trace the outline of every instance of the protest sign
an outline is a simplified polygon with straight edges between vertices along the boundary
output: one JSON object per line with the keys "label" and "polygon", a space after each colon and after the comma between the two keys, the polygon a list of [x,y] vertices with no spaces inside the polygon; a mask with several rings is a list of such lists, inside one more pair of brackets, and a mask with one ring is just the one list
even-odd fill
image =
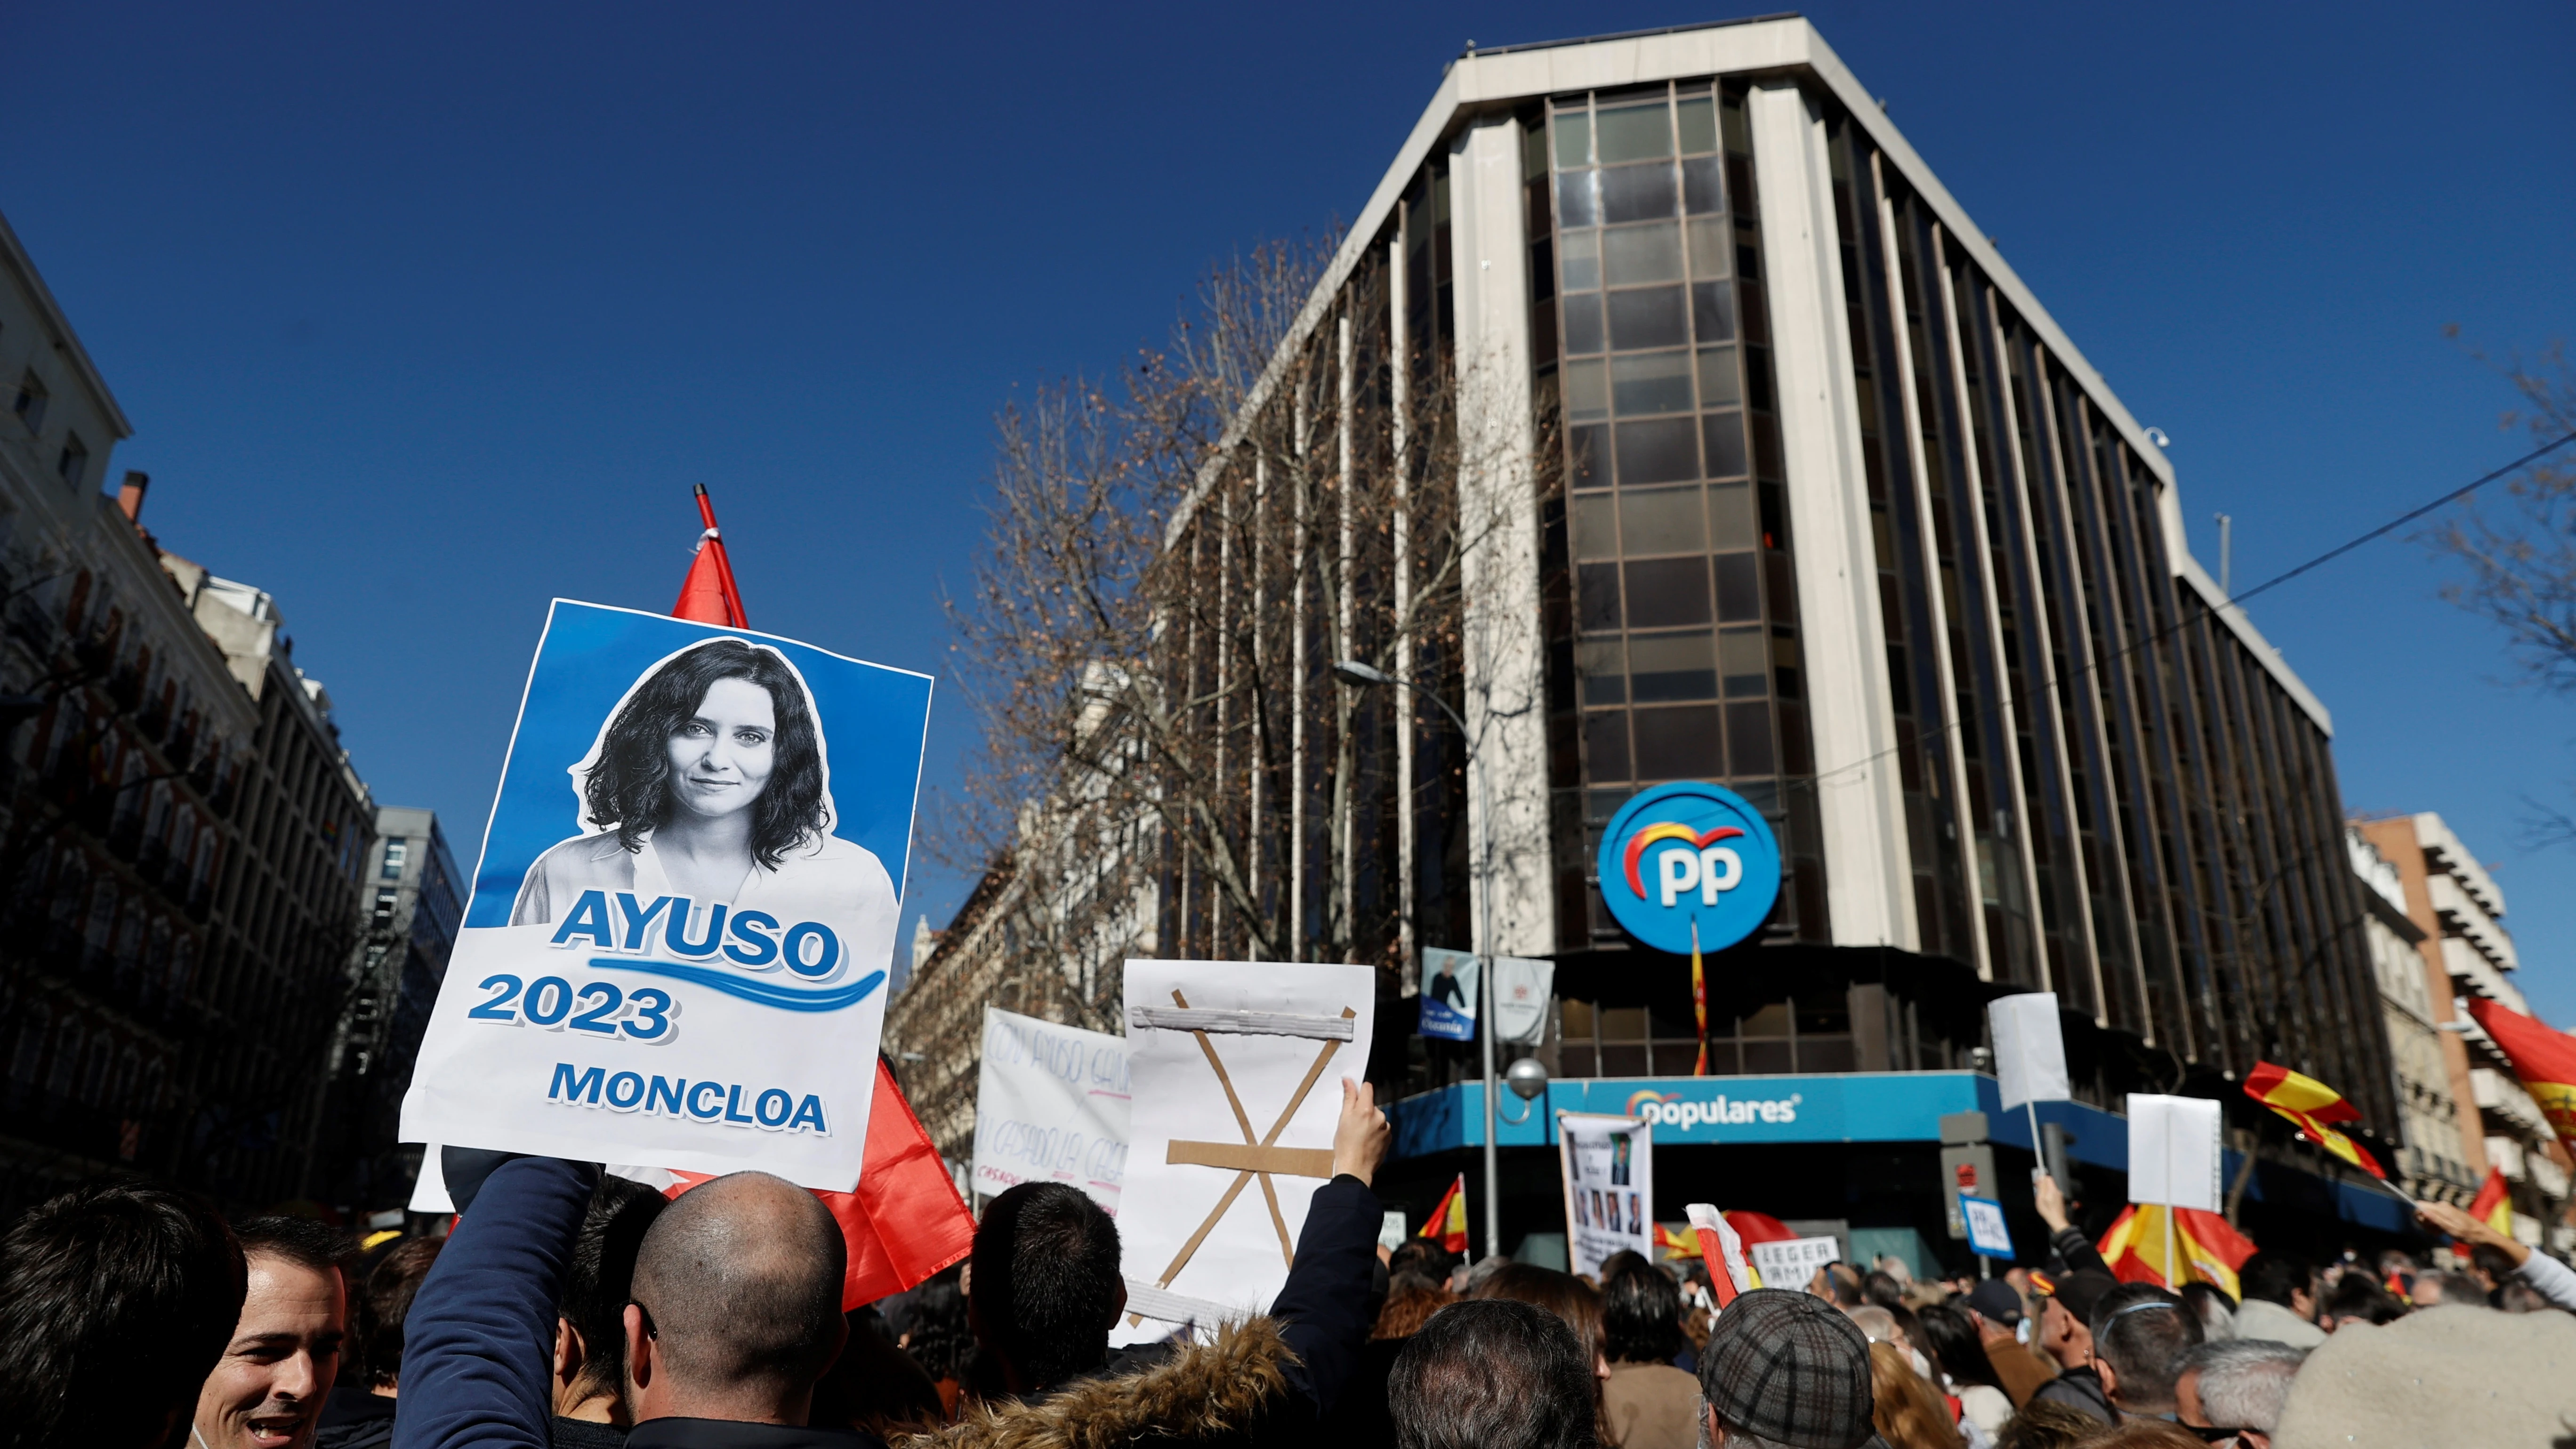
{"label": "protest sign", "polygon": [[987,1007],[979,1072],[976,1125],[971,1168],[974,1191],[993,1196],[1023,1182],[1065,1182],[1079,1187],[1114,1216],[1119,1209],[1128,1138],[1130,1100],[1126,1040]]}
{"label": "protest sign", "polygon": [[2219,1103],[2207,1099],[2132,1093],[2127,1098],[2130,1201],[2217,1212],[2221,1210],[2222,1155],[2220,1146],[2221,1110]]}
{"label": "protest sign", "polygon": [[1344,1078],[1362,1080],[1373,1036],[1376,969],[1363,965],[1130,960],[1125,967],[1124,1002],[1133,1111],[1119,1225],[1129,1310],[1113,1331],[1114,1344],[1157,1340],[1184,1324],[1201,1328],[1265,1311],[1284,1283],[1313,1193],[1329,1179]]}
{"label": "protest sign", "polygon": [[1987,1004],[2001,1108],[2007,1111],[2033,1102],[2065,1100],[2071,1095],[2056,994],[2052,992],[2017,994],[1998,998]]}
{"label": "protest sign", "polygon": [[1462,1042],[1474,1040],[1480,997],[1480,959],[1471,953],[1439,948],[1425,948],[1422,953],[1423,980],[1420,995],[1419,1035]]}
{"label": "protest sign", "polygon": [[1977,1255],[2011,1260],[2014,1253],[2002,1206],[1998,1201],[1961,1194],[1958,1199],[1971,1249]]}
{"label": "protest sign", "polygon": [[1756,1243],[1750,1247],[1752,1263],[1765,1287],[1803,1289],[1812,1278],[1816,1270],[1839,1260],[1841,1256],[1839,1241],[1831,1235]]}
{"label": "protest sign", "polygon": [[1737,1294],[1755,1288],[1754,1270],[1746,1260],[1744,1246],[1733,1224],[1711,1204],[1694,1203],[1686,1205],[1686,1216],[1695,1231],[1703,1261],[1709,1270],[1713,1293],[1720,1310],[1730,1304]]}
{"label": "protest sign", "polygon": [[400,1138],[718,1174],[757,1166],[817,1190],[849,1191],[859,1179],[931,686],[928,677],[845,658],[793,640],[558,599],[536,653],[464,919],[404,1103]]}
{"label": "protest sign", "polygon": [[1568,1194],[1566,1219],[1574,1273],[1597,1275],[1603,1262],[1621,1251],[1633,1251],[1652,1260],[1654,1249],[1651,1123],[1643,1119],[1560,1112],[1558,1116],[1562,1177]]}
{"label": "protest sign", "polygon": [[1554,961],[1511,957],[1496,957],[1493,963],[1497,1042],[1536,1043],[1543,1042],[1548,1011],[1552,998]]}

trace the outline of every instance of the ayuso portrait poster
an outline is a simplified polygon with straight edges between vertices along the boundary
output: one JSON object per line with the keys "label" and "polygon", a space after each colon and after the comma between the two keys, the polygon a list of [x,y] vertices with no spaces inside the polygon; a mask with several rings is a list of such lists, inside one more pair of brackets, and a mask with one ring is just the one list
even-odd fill
{"label": "ayuso portrait poster", "polygon": [[812,1188],[848,1191],[859,1178],[931,693],[929,677],[845,658],[792,640],[558,599],[537,649],[464,920],[403,1107],[401,1139],[716,1173],[758,1166]]}

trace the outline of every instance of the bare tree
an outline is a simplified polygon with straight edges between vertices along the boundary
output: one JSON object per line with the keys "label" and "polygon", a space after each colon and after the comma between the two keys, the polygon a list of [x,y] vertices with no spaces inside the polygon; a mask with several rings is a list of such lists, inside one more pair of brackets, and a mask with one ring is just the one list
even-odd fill
{"label": "bare tree", "polygon": [[[2502,506],[2483,509],[2472,499],[2446,523],[2422,536],[2435,552],[2463,564],[2467,575],[2443,588],[2444,598],[2502,627],[2524,681],[2555,692],[2576,692],[2576,457],[2572,449],[2531,465],[2509,481]],[[2523,405],[2502,415],[2503,427],[2526,429],[2537,442],[2548,443],[2576,434],[2576,374],[2561,340],[2532,359],[2516,356],[2499,364],[2479,353],[2514,387]],[[2527,799],[2536,817],[2529,825],[2534,836],[2553,843],[2576,843],[2576,814]]]}
{"label": "bare tree", "polygon": [[[1454,735],[1413,691],[1358,691],[1332,674],[1335,659],[1363,659],[1459,697],[1463,561],[1494,522],[1461,514],[1454,378],[1432,348],[1409,345],[1381,257],[1367,257],[1329,294],[1317,293],[1335,240],[1268,245],[1211,272],[1167,348],[1142,352],[1110,386],[1077,378],[1000,415],[987,544],[966,597],[951,601],[958,678],[983,730],[959,799],[946,803],[935,849],[961,867],[1010,862],[1009,927],[1024,1009],[1106,1026],[1119,998],[1118,963],[1130,954],[1372,962],[1393,971],[1409,956],[1415,820],[1447,833],[1465,814],[1418,797],[1464,786]],[[1045,963],[1048,993],[1031,997],[1029,963]]]}

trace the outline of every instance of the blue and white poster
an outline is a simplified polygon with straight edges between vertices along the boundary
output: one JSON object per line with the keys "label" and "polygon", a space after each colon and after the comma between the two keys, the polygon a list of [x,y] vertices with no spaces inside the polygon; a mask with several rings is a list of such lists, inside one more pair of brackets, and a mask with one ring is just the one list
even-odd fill
{"label": "blue and white poster", "polygon": [[1472,953],[1440,948],[1423,948],[1418,1031],[1423,1036],[1469,1043],[1475,1039],[1480,991],[1480,958]]}
{"label": "blue and white poster", "polygon": [[721,1174],[755,1166],[816,1189],[848,1191],[859,1177],[932,688],[928,676],[857,661],[781,637],[557,599],[532,666],[466,914],[402,1110],[401,1139]]}

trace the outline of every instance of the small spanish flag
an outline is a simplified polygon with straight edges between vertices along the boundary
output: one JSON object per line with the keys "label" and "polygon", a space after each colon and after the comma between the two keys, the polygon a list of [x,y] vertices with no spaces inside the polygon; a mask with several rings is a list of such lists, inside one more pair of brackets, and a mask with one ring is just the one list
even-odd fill
{"label": "small spanish flag", "polygon": [[2385,1181],[2387,1173],[2367,1150],[2327,1124],[2359,1120],[2359,1113],[2337,1092],[2314,1079],[2272,1063],[2259,1062],[2243,1083],[2246,1094],[2296,1125],[2321,1148]]}
{"label": "small spanish flag", "polygon": [[2161,1205],[2130,1205],[2096,1244],[2117,1279],[2174,1288],[2181,1282],[2200,1281],[2216,1286],[2233,1298],[2242,1298],[2237,1271],[2257,1247],[2216,1213],[2195,1209],[2176,1209],[2172,1240],[2181,1270],[2178,1282],[2168,1274],[2165,1256],[2167,1239],[2164,1216],[2169,1209]]}
{"label": "small spanish flag", "polygon": [[1463,1171],[1461,1172],[1425,1221],[1417,1235],[1423,1239],[1438,1241],[1447,1252],[1465,1254],[1469,1245]]}
{"label": "small spanish flag", "polygon": [[2499,1168],[2492,1168],[2468,1210],[2470,1216],[2486,1224],[2499,1233],[2511,1237],[2513,1232],[2513,1213],[2507,1181]]}
{"label": "small spanish flag", "polygon": [[1678,1230],[1659,1222],[1654,1225],[1653,1235],[1656,1245],[1666,1259],[1685,1259],[1698,1256],[1700,1251],[1697,1228],[1686,1226]]}
{"label": "small spanish flag", "polygon": [[2576,1151],[2576,1039],[2521,1013],[2483,998],[2473,998],[2468,1005],[2472,1016],[2510,1059],[2516,1075],[2562,1142]]}

